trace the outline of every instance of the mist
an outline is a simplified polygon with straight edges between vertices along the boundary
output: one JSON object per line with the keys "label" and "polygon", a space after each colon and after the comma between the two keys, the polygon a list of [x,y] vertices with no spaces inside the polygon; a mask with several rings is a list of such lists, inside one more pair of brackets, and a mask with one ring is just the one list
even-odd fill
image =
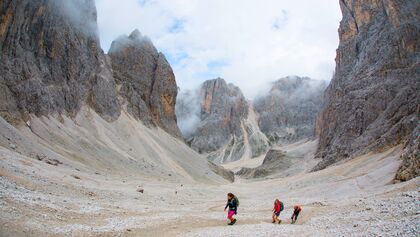
{"label": "mist", "polygon": [[99,32],[97,22],[97,12],[95,6],[95,0],[55,0],[50,2],[54,9],[56,9],[58,14],[62,14],[65,19],[69,21],[71,26],[76,28],[82,33],[90,37],[94,37],[99,43]]}
{"label": "mist", "polygon": [[194,89],[190,89],[178,92],[176,107],[175,108],[177,119],[177,123],[184,137],[184,138],[188,138],[194,134],[201,121],[200,115],[201,111],[201,98],[199,92],[199,88]]}

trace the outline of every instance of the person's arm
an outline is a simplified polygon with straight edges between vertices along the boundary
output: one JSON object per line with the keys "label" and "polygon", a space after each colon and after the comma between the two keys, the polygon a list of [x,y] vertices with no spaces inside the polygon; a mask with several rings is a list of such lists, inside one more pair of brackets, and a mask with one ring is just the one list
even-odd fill
{"label": "person's arm", "polygon": [[227,208],[229,204],[229,203],[228,201],[224,209],[226,211]]}

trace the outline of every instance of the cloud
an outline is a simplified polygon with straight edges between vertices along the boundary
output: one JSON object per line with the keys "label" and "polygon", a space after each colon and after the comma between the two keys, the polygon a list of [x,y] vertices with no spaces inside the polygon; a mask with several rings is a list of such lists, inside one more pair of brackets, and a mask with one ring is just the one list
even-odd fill
{"label": "cloud", "polygon": [[199,88],[192,90],[181,90],[177,97],[176,112],[178,125],[184,137],[188,139],[192,135],[193,135],[199,125],[201,120],[200,116],[201,110],[201,100],[199,92]]}
{"label": "cloud", "polygon": [[202,81],[219,76],[240,87],[248,98],[253,98],[261,90],[265,89],[270,82],[288,75],[308,76],[312,78],[330,80],[334,69],[335,50],[338,45],[338,35],[337,31],[341,15],[338,2],[334,0],[320,0],[316,1],[300,0],[266,0],[262,1],[244,0],[127,0],[120,1],[109,0],[96,0],[99,28],[102,46],[106,52],[112,41],[120,35],[129,33],[137,27],[144,35],[149,36],[158,49],[164,53],[173,67],[178,85],[183,89],[196,88]]}

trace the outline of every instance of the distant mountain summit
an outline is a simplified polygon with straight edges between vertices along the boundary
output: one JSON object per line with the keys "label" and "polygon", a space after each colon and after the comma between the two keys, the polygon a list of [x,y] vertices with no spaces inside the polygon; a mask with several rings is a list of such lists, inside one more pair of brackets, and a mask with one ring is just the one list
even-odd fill
{"label": "distant mountain summit", "polygon": [[[238,160],[242,158],[251,158],[266,154],[271,144],[275,145],[279,142],[288,143],[305,138],[314,137],[314,125],[316,116],[321,104],[321,95],[326,86],[325,82],[312,80],[308,78],[288,77],[274,82],[269,94],[258,99],[254,102],[247,101],[239,88],[232,84],[228,84],[221,78],[205,81],[197,92],[189,91],[179,95],[177,106],[177,116],[181,129],[185,128],[183,132],[189,145],[198,152],[207,154],[209,159],[219,163],[223,163]],[[186,121],[191,124],[187,127]]]}
{"label": "distant mountain summit", "polygon": [[[211,80],[205,81],[197,91],[187,92],[183,94],[178,98],[177,109],[178,122],[190,121],[196,123],[193,128],[189,127],[189,131],[184,131],[187,141],[191,147],[200,153],[206,153],[209,159],[218,163],[223,163],[240,159],[243,157],[255,157],[265,152],[268,146],[265,136],[259,130],[258,126],[252,126],[257,122],[253,123],[248,119],[252,118],[253,111],[250,110],[250,105],[238,87],[232,84],[227,84],[224,79],[218,78]],[[193,120],[190,117],[195,115],[197,119]]]}
{"label": "distant mountain summit", "polygon": [[259,115],[258,122],[262,132],[264,132],[269,139],[271,143],[275,144],[280,143],[291,143],[306,138],[315,136],[315,131],[314,126],[317,114],[320,110],[322,102],[322,95],[327,85],[325,81],[319,80],[314,80],[307,77],[289,76],[278,80],[272,83],[272,86],[268,94],[260,97],[255,100],[254,105],[256,111]]}

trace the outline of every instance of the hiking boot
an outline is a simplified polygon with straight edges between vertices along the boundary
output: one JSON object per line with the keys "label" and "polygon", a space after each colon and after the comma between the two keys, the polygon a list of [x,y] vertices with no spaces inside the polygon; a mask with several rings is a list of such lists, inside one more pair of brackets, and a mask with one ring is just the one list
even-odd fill
{"label": "hiking boot", "polygon": [[273,220],[272,223],[275,223],[277,221]]}
{"label": "hiking boot", "polygon": [[278,224],[281,224],[282,221],[280,220],[279,219]]}
{"label": "hiking boot", "polygon": [[232,225],[236,223],[236,219],[235,219],[231,222],[232,224]]}

